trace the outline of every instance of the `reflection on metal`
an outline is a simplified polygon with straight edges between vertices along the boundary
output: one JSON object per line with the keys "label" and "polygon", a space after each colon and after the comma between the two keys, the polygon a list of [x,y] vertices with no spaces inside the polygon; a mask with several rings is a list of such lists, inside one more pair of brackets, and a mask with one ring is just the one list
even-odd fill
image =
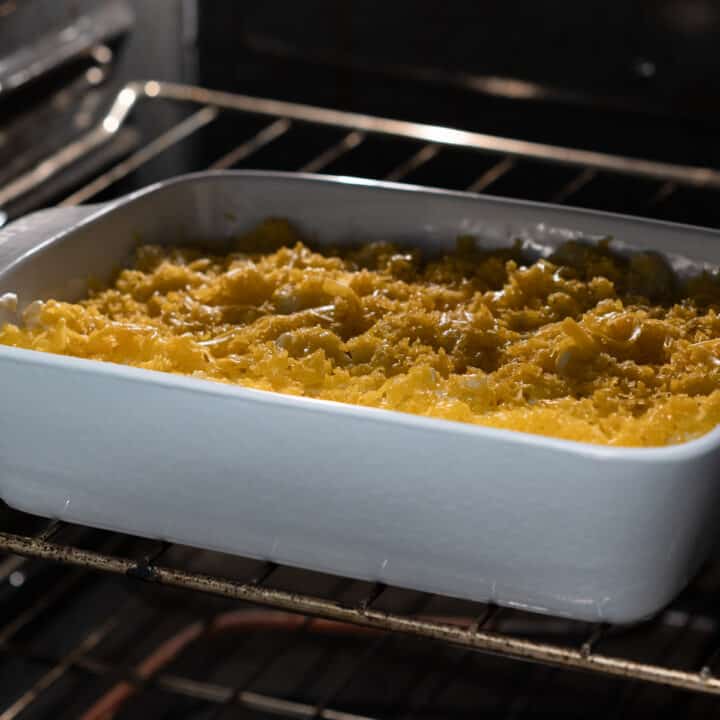
{"label": "reflection on metal", "polygon": [[[114,167],[109,172],[102,175],[64,200],[60,205],[65,206],[79,204],[97,194],[143,165],[150,160],[216,119],[219,111],[213,107],[204,107],[170,129]],[[109,120],[109,116],[103,121],[109,125],[105,129],[110,132],[108,128],[115,128],[112,132],[116,132],[120,125],[116,125],[116,117]],[[135,103],[135,95],[126,97],[130,107]]]}
{"label": "reflection on metal", "polygon": [[[209,121],[209,115],[224,110],[241,112],[272,118],[273,122],[255,138],[215,162],[215,168],[230,167],[291,129],[293,121],[346,129],[349,134],[335,147],[329,148],[320,166],[303,169],[318,170],[352,149],[372,133],[423,142],[425,146],[407,162],[415,163],[409,171],[431,160],[444,147],[460,147],[467,150],[500,155],[504,158],[471,186],[473,191],[481,191],[514,167],[515,159],[529,159],[575,166],[581,171],[576,181],[584,185],[600,170],[661,181],[671,187],[682,185],[720,189],[720,171],[712,168],[674,164],[526,141],[432,125],[404,121],[212,90],[194,86],[150,80],[130,83],[119,92],[109,111],[97,126],[0,189],[0,208],[34,190],[115,137],[139,102],[163,100],[195,104],[203,107],[188,126],[182,122],[152,141],[124,164],[120,164],[68,198],[63,204],[79,203],[103,189]],[[580,187],[569,186],[558,200],[564,200]],[[397,168],[401,174],[407,174],[408,168]]]}
{"label": "reflection on metal", "polygon": [[236,600],[265,605],[280,609],[381,630],[392,631],[442,641],[457,646],[576,669],[629,678],[705,693],[720,694],[720,678],[701,673],[695,673],[588,652],[588,648],[576,649],[510,636],[471,627],[463,627],[417,617],[388,613],[370,608],[346,606],[331,600],[203,574],[192,573],[159,565],[140,565],[133,560],[53,543],[33,538],[0,532],[0,549],[7,552],[135,578],[168,586],[203,592]]}
{"label": "reflection on metal", "polygon": [[214,170],[219,170],[231,168],[263,147],[277,139],[286,133],[292,125],[290,121],[285,119],[279,119],[264,128],[250,139],[242,143],[238,146],[212,163],[209,169]]}
{"label": "reflection on metal", "polygon": [[360,146],[365,139],[366,135],[362,132],[352,131],[345,136],[341,141],[327,149],[311,161],[307,163],[300,168],[301,172],[313,173],[318,172],[326,168],[343,156],[352,150]]}
{"label": "reflection on metal", "polygon": [[720,188],[720,172],[712,168],[661,162],[514,139],[438,126],[348,112],[230,93],[187,85],[154,81],[142,84],[133,82],[129,87],[149,97],[210,105],[225,109],[286,118],[297,121],[330,125],[368,133],[377,133],[444,145],[455,145],[482,151],[594,168],[659,180],[672,180],[682,184]]}
{"label": "reflection on metal", "polygon": [[478,193],[482,192],[514,168],[517,163],[516,159],[512,157],[505,157],[489,169],[484,173],[468,187],[468,191]]}
{"label": "reflection on metal", "polygon": [[109,141],[123,125],[139,96],[133,85],[124,88],[119,92],[110,109],[99,125],[44,160],[29,171],[0,188],[0,208],[8,205],[13,201],[38,187],[48,180],[70,167]]}
{"label": "reflection on metal", "polygon": [[386,179],[390,181],[398,181],[427,163],[431,160],[439,153],[440,149],[436,144],[429,144],[424,146],[407,160],[400,164],[387,175]]}
{"label": "reflection on metal", "polygon": [[113,133],[107,131],[105,127],[91,129],[92,130],[37,165],[30,171],[20,176],[15,180],[0,188],[0,207],[4,206],[33,190],[57,174],[107,142]]}
{"label": "reflection on metal", "polygon": [[675,164],[514,139],[438,126],[346,112],[300,104],[259,98],[173,83],[154,82],[155,97],[205,104],[257,114],[284,117],[294,120],[340,127],[367,132],[398,136],[426,142],[454,146],[533,159],[587,167],[660,180],[673,180],[682,184],[720,188],[720,172],[712,168]]}
{"label": "reflection on metal", "polygon": [[[0,57],[0,94],[19,88],[72,60],[86,55],[91,57],[97,46],[105,47],[101,44],[127,31],[133,24],[133,13],[125,0],[112,2],[106,2],[74,19],[71,24],[43,35],[14,53],[6,57]],[[14,3],[7,2],[0,5],[0,18],[14,10]]]}

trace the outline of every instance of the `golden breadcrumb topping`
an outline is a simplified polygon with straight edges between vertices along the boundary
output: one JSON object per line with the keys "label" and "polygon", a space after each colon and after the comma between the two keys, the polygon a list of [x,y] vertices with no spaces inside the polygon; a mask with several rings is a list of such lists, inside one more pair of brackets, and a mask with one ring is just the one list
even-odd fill
{"label": "golden breadcrumb topping", "polygon": [[434,259],[384,243],[325,252],[311,250],[286,221],[269,220],[238,242],[237,250],[226,255],[211,255],[200,249],[139,247],[133,269],[122,270],[111,287],[92,291],[87,299],[74,303],[51,300],[29,306],[23,327],[8,324],[0,329],[2,344],[193,376],[282,393],[333,400],[607,445],[654,446],[682,442],[710,431],[720,420],[720,289],[715,277],[705,274],[682,286],[659,255],[643,252],[626,259],[613,253],[607,243],[595,247],[570,241],[545,260],[524,260],[521,247],[499,251],[479,250],[470,238],[459,238],[455,252]]}

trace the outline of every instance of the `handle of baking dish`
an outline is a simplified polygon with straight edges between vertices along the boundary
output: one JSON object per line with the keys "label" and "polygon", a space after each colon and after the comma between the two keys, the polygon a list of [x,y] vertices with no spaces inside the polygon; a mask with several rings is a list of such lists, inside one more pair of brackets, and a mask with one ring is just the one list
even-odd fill
{"label": "handle of baking dish", "polygon": [[26,254],[62,232],[72,227],[97,211],[100,205],[95,204],[69,207],[52,208],[38,211],[17,219],[0,230],[0,273],[10,265]]}

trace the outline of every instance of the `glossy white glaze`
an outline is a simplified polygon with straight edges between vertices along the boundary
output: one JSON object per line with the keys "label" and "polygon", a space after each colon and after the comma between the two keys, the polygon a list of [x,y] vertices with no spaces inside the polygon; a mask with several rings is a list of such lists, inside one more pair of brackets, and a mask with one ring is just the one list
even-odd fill
{"label": "glossy white glaze", "polygon": [[[402,586],[590,620],[628,622],[654,613],[685,585],[714,542],[720,506],[720,430],[685,445],[654,449],[606,448],[383,411],[279,395],[120,366],[0,347],[0,494],[11,506],[51,517]],[[75,208],[72,217],[50,211],[0,233],[0,293],[17,292],[21,306],[40,296],[77,297],[87,276],[106,277],[125,261],[137,242],[224,241],[268,216],[287,216],[319,241],[346,242],[392,238],[428,248],[451,247],[457,233],[473,233],[489,245],[505,245],[519,235],[546,244],[565,240],[569,235],[613,235],[629,245],[674,253],[698,263],[720,261],[720,235],[711,231],[542,205],[364,181],[266,173],[208,173],[177,179],[98,208]]]}

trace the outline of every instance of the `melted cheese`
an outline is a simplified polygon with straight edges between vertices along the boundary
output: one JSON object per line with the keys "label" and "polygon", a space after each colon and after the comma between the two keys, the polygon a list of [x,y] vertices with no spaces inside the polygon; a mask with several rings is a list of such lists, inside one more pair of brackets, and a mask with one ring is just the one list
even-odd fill
{"label": "melted cheese", "polygon": [[433,260],[383,244],[323,253],[311,251],[284,221],[268,221],[238,244],[238,251],[219,257],[196,250],[145,246],[138,250],[135,266],[120,273],[111,287],[92,292],[86,300],[72,304],[53,300],[33,304],[26,326],[5,325],[0,331],[0,343],[237,384],[269,391],[326,399],[601,444],[647,446],[682,442],[708,432],[720,422],[720,290],[715,278],[706,275],[681,288],[667,266],[654,254],[639,254],[628,260],[616,256],[607,248],[568,243],[547,260],[523,261],[519,250],[479,252],[468,238],[459,239],[457,252]]}

